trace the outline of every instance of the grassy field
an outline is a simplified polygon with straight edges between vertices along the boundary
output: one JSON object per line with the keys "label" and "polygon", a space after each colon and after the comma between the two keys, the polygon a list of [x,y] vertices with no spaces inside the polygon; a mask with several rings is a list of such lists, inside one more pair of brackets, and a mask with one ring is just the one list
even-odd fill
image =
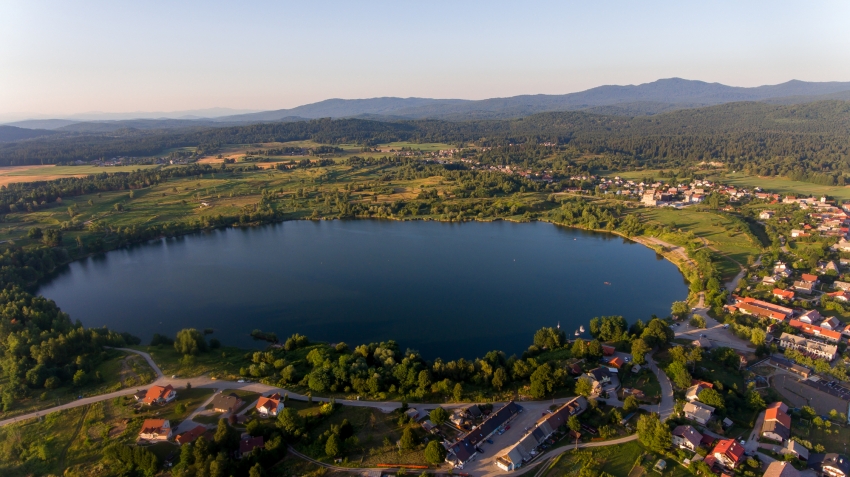
{"label": "grassy field", "polygon": [[[75,400],[80,396],[90,396],[112,392],[124,388],[142,386],[154,380],[154,373],[143,359],[137,355],[130,355],[117,351],[108,351],[106,359],[93,369],[92,376],[100,373],[101,379],[92,381],[80,387],[63,387],[53,390],[43,389],[39,392],[15,401],[10,410],[4,413],[4,417],[12,417],[49,408]],[[0,384],[5,384],[5,378]]]}
{"label": "grassy field", "polygon": [[[527,477],[538,475],[542,477],[551,477],[569,475],[576,475],[583,467],[590,466],[600,471],[609,473],[615,477],[628,477],[631,471],[638,465],[646,470],[642,475],[654,474],[652,467],[660,456],[646,450],[637,440],[616,446],[574,450],[561,454],[548,463],[546,469],[538,474],[540,467],[535,468],[522,476]],[[663,476],[668,477],[684,477],[691,476],[690,472],[681,465],[666,458],[668,466]],[[639,471],[631,475],[641,475]]]}
{"label": "grassy field", "polygon": [[442,143],[416,143],[403,141],[405,142],[395,142],[377,145],[377,147],[383,151],[389,152],[393,148],[396,152],[403,148],[407,148],[424,152],[435,152],[441,150],[455,149],[457,145],[453,145]]}
{"label": "grassy field", "polygon": [[721,275],[726,279],[734,277],[740,270],[741,265],[746,266],[750,257],[756,258],[761,250],[761,244],[755,244],[747,234],[733,230],[738,224],[731,219],[711,212],[700,211],[690,208],[678,210],[671,208],[653,208],[644,209],[640,212],[646,220],[657,222],[685,232],[691,232],[705,244],[723,256],[719,264]]}
{"label": "grassy field", "polygon": [[710,179],[727,184],[742,187],[760,187],[768,191],[783,194],[795,194],[805,196],[818,196],[825,195],[841,199],[850,199],[850,186],[828,186],[815,184],[807,182],[795,181],[780,177],[764,177],[747,175],[742,173],[728,173],[710,177]]}
{"label": "grassy field", "polygon": [[637,374],[630,372],[620,374],[621,385],[625,388],[634,388],[642,390],[647,400],[654,402],[660,397],[661,393],[660,385],[657,378],[654,373],[647,368],[644,368]]}
{"label": "grassy field", "polygon": [[206,374],[223,379],[238,379],[240,367],[249,365],[250,361],[245,359],[245,351],[238,348],[226,347],[206,352],[193,357],[186,361],[183,355],[177,352],[173,347],[160,345],[155,347],[149,346],[136,346],[132,348],[142,351],[148,352],[165,375],[176,375],[182,378],[190,378]]}
{"label": "grassy field", "polygon": [[[419,443],[416,449],[400,452],[396,445],[402,434],[404,427],[398,424],[400,413],[384,413],[374,408],[341,406],[310,431],[308,438],[297,445],[298,450],[318,460],[329,462],[333,461],[325,455],[322,434],[334,425],[340,425],[344,420],[348,420],[354,428],[355,435],[360,443],[346,446],[344,457],[344,466],[374,466],[378,464],[398,464],[427,465],[424,456],[424,431],[417,425],[410,425]],[[316,416],[319,409],[318,405],[305,405],[298,413],[304,416]]]}

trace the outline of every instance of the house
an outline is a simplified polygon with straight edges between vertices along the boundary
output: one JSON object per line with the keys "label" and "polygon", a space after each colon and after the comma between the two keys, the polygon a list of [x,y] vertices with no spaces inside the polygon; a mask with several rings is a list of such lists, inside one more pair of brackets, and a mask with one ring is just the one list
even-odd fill
{"label": "house", "polygon": [[850,291],[850,282],[836,281],[834,281],[833,284],[834,287],[842,290],[849,291]]}
{"label": "house", "polygon": [[795,291],[806,294],[812,294],[813,289],[814,285],[812,282],[804,281],[796,281],[792,284]]}
{"label": "house", "polygon": [[788,462],[778,461],[773,461],[767,468],[762,477],[800,477],[801,473]]}
{"label": "house", "polygon": [[193,442],[207,431],[206,427],[202,425],[198,425],[190,430],[176,436],[175,442],[179,445],[187,444]]}
{"label": "house", "polygon": [[243,402],[239,396],[234,393],[231,393],[226,395],[219,393],[214,398],[212,402],[213,411],[223,413],[227,412],[231,413],[236,412]]}
{"label": "house", "polygon": [[834,317],[829,317],[823,320],[820,324],[821,327],[827,330],[834,331],[838,331],[843,327],[841,322],[837,318],[833,316]]}
{"label": "house", "polygon": [[713,407],[697,402],[689,402],[684,405],[683,412],[685,418],[704,425],[710,420],[715,410]]}
{"label": "house", "polygon": [[734,296],[735,303],[734,307],[739,311],[746,314],[756,315],[754,316],[769,318],[781,321],[793,315],[793,309],[749,297],[742,297]]}
{"label": "house", "polygon": [[793,300],[795,295],[794,291],[789,290],[785,290],[777,288],[773,288],[773,296],[779,299],[786,300]]}
{"label": "house", "polygon": [[170,426],[170,421],[161,419],[146,419],[143,424],[139,434],[139,438],[150,441],[166,441],[171,439],[172,435],[172,429]]}
{"label": "house", "polygon": [[837,301],[845,302],[850,301],[850,294],[845,290],[838,290],[840,291],[826,293],[826,295],[833,299]]}
{"label": "house", "polygon": [[591,380],[593,387],[593,394],[600,394],[603,390],[612,388],[615,389],[619,388],[619,380],[609,368],[604,367],[600,367],[589,371],[584,375]]}
{"label": "house", "polygon": [[695,452],[700,445],[702,438],[702,434],[697,431],[690,425],[682,425],[674,428],[672,435],[672,441],[674,445]]}
{"label": "house", "polygon": [[416,421],[420,418],[420,414],[418,410],[415,408],[408,408],[404,413],[407,418],[415,422]]}
{"label": "house", "polygon": [[783,332],[780,337],[779,346],[785,349],[793,349],[813,357],[830,361],[834,360],[837,355],[837,345],[830,345],[798,336],[788,334]]}
{"label": "house", "polygon": [[762,211],[759,215],[760,220],[768,220],[772,218],[776,212],[768,210],[764,210],[766,211]]}
{"label": "house", "polygon": [[768,364],[775,367],[789,371],[798,375],[807,380],[811,374],[811,370],[804,366],[794,363],[787,359],[775,356],[771,356],[768,360]]}
{"label": "house", "polygon": [[510,447],[501,455],[496,460],[496,466],[505,471],[512,471],[521,467],[524,461],[522,450],[519,443],[517,443]]}
{"label": "house", "polygon": [[711,455],[715,458],[717,463],[728,469],[733,470],[744,460],[745,448],[734,439],[723,439],[718,441],[711,453]]}
{"label": "house", "polygon": [[775,402],[766,408],[763,424],[760,433],[763,437],[779,442],[783,442],[790,438],[791,430],[791,419],[787,412],[788,409],[786,405],[780,402]]}
{"label": "house", "polygon": [[813,284],[814,285],[815,285],[820,282],[817,275],[809,274],[804,274],[806,273],[802,274],[801,273],[801,277],[802,281],[808,282]]}
{"label": "house", "polygon": [[614,347],[607,345],[601,345],[602,350],[604,356],[610,356],[614,354],[616,350],[615,347]]}
{"label": "house", "polygon": [[285,405],[279,393],[275,393],[267,397],[262,396],[259,398],[255,408],[262,417],[275,417],[284,409]]}
{"label": "house", "polygon": [[686,398],[689,402],[693,402],[698,400],[698,395],[702,390],[707,388],[701,384],[695,384],[687,389],[686,394]]}
{"label": "house", "polygon": [[804,334],[818,338],[821,338],[827,341],[835,342],[839,342],[841,337],[841,332],[827,329],[820,326],[810,325],[804,323],[797,320],[790,320],[789,325],[794,328],[799,330]]}
{"label": "house", "polygon": [[239,458],[241,458],[246,454],[251,452],[255,449],[264,449],[264,441],[262,436],[252,437],[248,436],[241,439],[239,446]]}
{"label": "house", "polygon": [[139,401],[143,400],[146,396],[147,394],[147,390],[140,390],[133,394],[133,397],[135,401]]}
{"label": "house", "polygon": [[622,367],[625,363],[625,362],[622,358],[618,357],[615,357],[609,361],[608,364],[610,366],[618,369]]}
{"label": "house", "polygon": [[164,404],[173,401],[177,396],[176,392],[170,384],[166,386],[153,386],[147,391],[143,401],[144,403],[149,405],[156,404]]}
{"label": "house", "polygon": [[809,310],[804,313],[797,318],[797,320],[810,325],[816,325],[824,319],[817,310]]}
{"label": "house", "polygon": [[850,460],[844,455],[833,453],[825,454],[811,454],[807,464],[809,468],[813,469],[824,475],[831,477],[847,477],[850,473]]}
{"label": "house", "polygon": [[798,442],[791,439],[786,441],[785,445],[781,451],[782,454],[790,454],[796,457],[801,460],[808,460],[809,454],[808,449]]}
{"label": "house", "polygon": [[472,404],[465,408],[464,410],[469,417],[473,419],[478,419],[482,417],[481,408],[476,404]]}

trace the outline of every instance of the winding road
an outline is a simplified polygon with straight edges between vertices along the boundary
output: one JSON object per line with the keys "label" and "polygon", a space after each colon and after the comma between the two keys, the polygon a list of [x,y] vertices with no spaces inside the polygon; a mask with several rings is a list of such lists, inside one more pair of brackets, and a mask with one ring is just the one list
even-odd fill
{"label": "winding road", "polygon": [[[300,400],[308,400],[307,396],[290,392],[285,389],[259,383],[253,383],[217,380],[204,376],[192,378],[172,378],[165,376],[148,353],[128,348],[114,348],[121,351],[141,355],[156,373],[157,378],[147,386],[157,385],[164,386],[170,384],[176,388],[185,388],[188,382],[193,388],[238,389],[260,393],[266,395],[276,392],[288,394],[291,399]],[[514,475],[525,472],[531,467],[539,465],[562,453],[575,448],[575,446],[567,446],[542,454],[539,461],[517,471],[509,472],[502,471],[491,462],[498,455],[517,440],[521,431],[517,429],[515,433],[507,433],[488,448],[487,457],[467,471],[474,471],[475,475],[490,476]],[[45,415],[54,412],[78,407],[136,393],[137,388],[128,388],[110,393],[83,398],[58,406],[0,421],[0,427]],[[663,421],[672,414],[675,403],[672,386],[669,380],[652,359],[647,355],[647,366],[654,372],[660,383],[662,392],[660,404],[641,406],[645,410],[659,413]],[[541,412],[545,412],[552,405],[558,405],[566,402],[571,398],[561,398],[552,400],[519,402],[526,412],[532,423]],[[390,412],[401,407],[402,402],[386,401],[382,402],[353,400],[335,400],[340,404],[351,406],[376,408],[384,412]],[[433,409],[439,406],[448,409],[466,406],[470,403],[410,403],[408,407],[414,407],[422,411]],[[578,448],[615,445],[635,440],[637,436],[632,435],[613,440],[579,444]],[[292,449],[293,454],[332,470],[361,472],[365,469],[352,469],[334,466],[311,459]],[[185,431],[183,424],[191,427],[191,418],[205,408],[205,402],[178,426],[178,431]],[[314,402],[327,402],[330,398],[312,397]],[[618,401],[609,400],[610,405],[623,405]]]}

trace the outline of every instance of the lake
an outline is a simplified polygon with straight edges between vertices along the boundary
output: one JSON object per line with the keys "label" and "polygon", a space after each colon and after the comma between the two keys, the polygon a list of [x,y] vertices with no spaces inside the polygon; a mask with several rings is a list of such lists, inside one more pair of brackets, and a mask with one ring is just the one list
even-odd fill
{"label": "lake", "polygon": [[275,332],[281,340],[296,332],[315,340],[358,344],[394,339],[404,348],[418,349],[425,358],[473,358],[495,349],[519,354],[532,343],[533,333],[541,327],[560,325],[570,335],[593,316],[622,315],[630,321],[668,315],[673,301],[686,299],[688,288],[677,268],[648,248],[613,235],[585,232],[544,223],[472,222],[457,224],[415,221],[340,220],[334,221],[292,221],[263,227],[227,229],[162,240],[110,252],[70,264],[37,290],[85,325],[130,332],[148,342],[154,332],[172,336],[183,327],[212,328],[222,344],[245,347],[262,346],[247,335],[254,329]]}

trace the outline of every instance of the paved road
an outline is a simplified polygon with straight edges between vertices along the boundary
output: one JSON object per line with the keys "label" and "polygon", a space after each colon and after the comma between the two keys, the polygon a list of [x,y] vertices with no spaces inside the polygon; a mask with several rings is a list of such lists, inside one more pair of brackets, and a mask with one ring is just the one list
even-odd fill
{"label": "paved road", "polygon": [[729,329],[724,328],[723,325],[707,314],[708,308],[703,305],[704,298],[701,294],[699,305],[693,309],[693,313],[702,317],[706,323],[706,329],[692,327],[687,323],[681,323],[675,330],[675,337],[695,340],[705,333],[707,339],[715,345],[718,346],[728,347],[733,349],[748,352],[753,352],[755,348],[751,343],[738,337]]}

